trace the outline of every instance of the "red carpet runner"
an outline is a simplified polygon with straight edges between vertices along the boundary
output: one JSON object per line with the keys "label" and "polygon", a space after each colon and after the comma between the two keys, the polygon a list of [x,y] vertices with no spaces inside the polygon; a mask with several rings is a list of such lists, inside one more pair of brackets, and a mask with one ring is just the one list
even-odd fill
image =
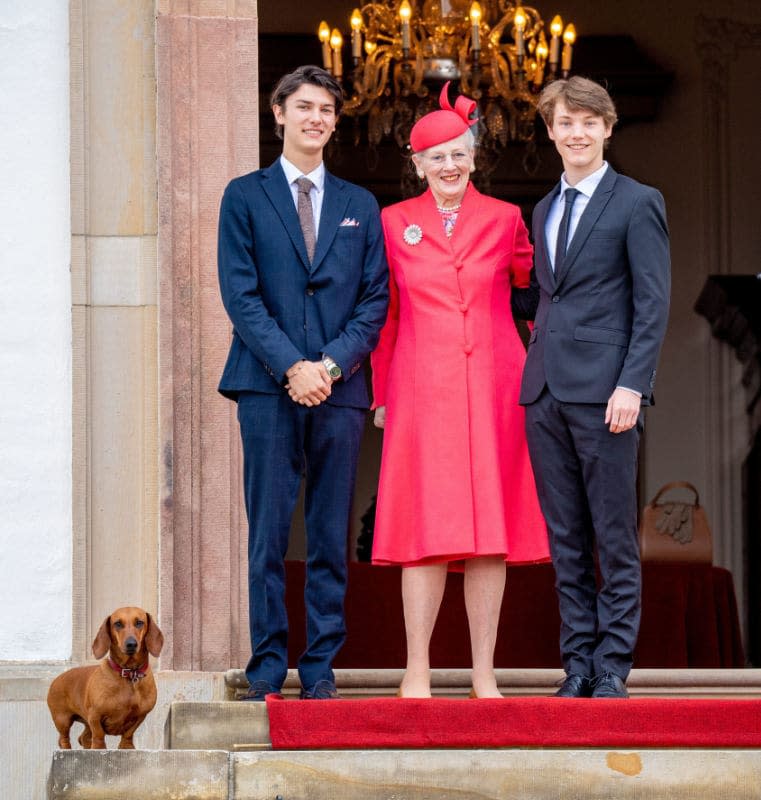
{"label": "red carpet runner", "polygon": [[453,748],[536,747],[761,747],[761,700],[651,699],[605,700],[543,698],[508,698],[501,700],[430,699],[426,700],[386,698],[314,701],[283,700],[270,695],[267,699],[272,747],[276,749]]}

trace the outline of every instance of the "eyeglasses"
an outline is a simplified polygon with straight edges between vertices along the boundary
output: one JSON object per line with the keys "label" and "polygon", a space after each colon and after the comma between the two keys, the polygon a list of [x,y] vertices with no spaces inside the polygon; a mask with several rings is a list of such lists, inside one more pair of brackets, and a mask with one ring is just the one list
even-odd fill
{"label": "eyeglasses", "polygon": [[456,165],[461,165],[467,163],[471,158],[470,153],[463,151],[454,151],[456,152],[444,154],[440,153],[435,153],[429,156],[425,156],[426,160],[431,164],[435,166],[440,166],[446,163],[446,158],[451,158],[451,161]]}

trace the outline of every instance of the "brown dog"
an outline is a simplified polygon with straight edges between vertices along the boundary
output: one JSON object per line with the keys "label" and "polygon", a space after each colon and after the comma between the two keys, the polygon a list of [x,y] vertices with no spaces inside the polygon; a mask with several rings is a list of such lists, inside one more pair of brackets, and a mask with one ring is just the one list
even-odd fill
{"label": "brown dog", "polygon": [[69,734],[73,722],[82,722],[85,728],[77,740],[84,749],[106,749],[105,735],[121,735],[119,749],[134,749],[133,735],[146,716],[154,707],[157,695],[155,682],[150,668],[148,654],[159,656],[163,645],[163,635],[149,613],[138,607],[122,607],[105,619],[96,636],[92,646],[93,655],[99,660],[109,651],[109,658],[97,665],[71,668],[54,679],[48,692],[47,701],[55,726],[59,733],[58,745],[62,749],[72,749]]}

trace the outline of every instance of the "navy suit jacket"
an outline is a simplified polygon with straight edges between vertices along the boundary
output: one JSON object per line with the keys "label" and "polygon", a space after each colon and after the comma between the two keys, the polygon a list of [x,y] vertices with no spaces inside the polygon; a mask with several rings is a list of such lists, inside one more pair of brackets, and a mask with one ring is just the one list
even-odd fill
{"label": "navy suit jacket", "polygon": [[327,173],[315,255],[310,265],[294,201],[279,159],[272,166],[234,179],[225,190],[220,210],[218,249],[218,269],[222,300],[233,325],[232,343],[218,391],[234,400],[240,391],[282,393],[286,370],[300,359],[319,360],[323,352],[329,354],[342,369],[343,378],[333,384],[329,404],[365,408],[370,404],[361,365],[375,346],[386,315],[388,298],[387,271],[378,205],[370,192]]}
{"label": "navy suit jacket", "polygon": [[520,404],[534,403],[546,385],[557,400],[572,403],[606,403],[617,385],[642,392],[643,404],[651,404],[658,356],[667,325],[670,290],[670,257],[664,201],[659,191],[620,175],[609,166],[580,218],[559,274],[554,274],[548,257],[545,232],[547,214],[560,189],[559,183],[535,208],[532,221],[535,252],[531,291],[538,295],[535,324],[530,337],[520,396]]}

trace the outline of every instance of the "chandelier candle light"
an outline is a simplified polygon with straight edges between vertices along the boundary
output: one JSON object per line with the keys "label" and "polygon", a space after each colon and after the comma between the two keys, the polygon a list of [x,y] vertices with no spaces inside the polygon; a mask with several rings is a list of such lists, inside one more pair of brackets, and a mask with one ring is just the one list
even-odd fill
{"label": "chandelier candle light", "polygon": [[[355,9],[350,16],[352,69],[343,84],[347,98],[342,111],[349,116],[368,116],[368,137],[371,145],[378,145],[383,135],[393,134],[401,148],[407,146],[410,129],[417,119],[434,108],[433,99],[443,81],[459,81],[459,92],[478,101],[482,142],[493,151],[511,142],[532,143],[534,138],[537,94],[546,83],[570,72],[576,33],[572,23],[564,27],[561,17],[555,15],[549,27],[549,43],[539,11],[511,0],[377,0]],[[318,31],[324,65],[336,78],[343,79],[342,34],[322,21]]]}

